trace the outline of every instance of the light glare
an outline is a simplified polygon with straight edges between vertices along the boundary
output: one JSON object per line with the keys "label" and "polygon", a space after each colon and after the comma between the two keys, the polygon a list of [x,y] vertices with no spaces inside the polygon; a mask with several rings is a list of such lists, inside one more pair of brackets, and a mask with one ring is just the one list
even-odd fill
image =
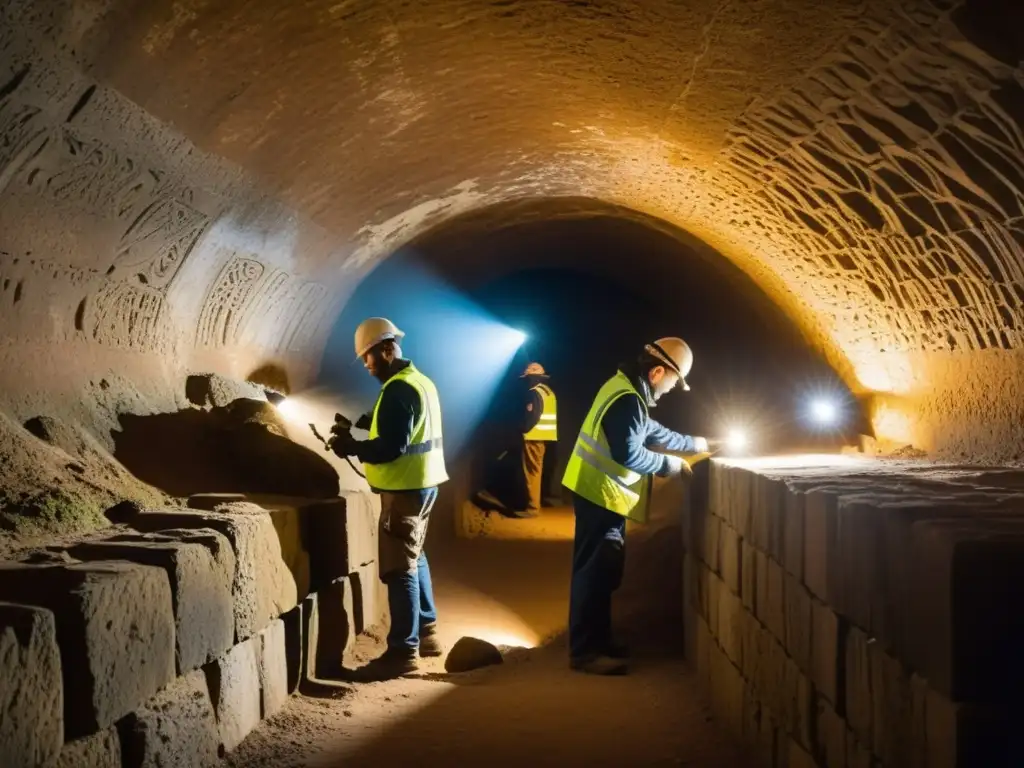
{"label": "light glare", "polygon": [[275,408],[282,417],[289,420],[294,420],[299,418],[301,414],[301,407],[294,399],[285,397],[275,404]]}
{"label": "light glare", "polygon": [[817,398],[811,402],[810,411],[813,420],[820,425],[825,426],[829,426],[835,424],[838,419],[838,408],[833,401],[825,398]]}
{"label": "light glare", "polygon": [[732,451],[743,451],[749,446],[749,438],[745,431],[737,428],[729,430],[726,441],[727,447]]}

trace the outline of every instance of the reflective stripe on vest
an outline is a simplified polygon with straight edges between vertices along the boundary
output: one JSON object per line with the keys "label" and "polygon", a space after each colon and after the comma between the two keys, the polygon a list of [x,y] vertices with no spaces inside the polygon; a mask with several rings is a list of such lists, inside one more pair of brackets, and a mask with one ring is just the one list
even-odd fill
{"label": "reflective stripe on vest", "polygon": [[619,372],[603,385],[583,423],[563,478],[563,485],[578,495],[603,508],[638,522],[647,522],[650,478],[633,471],[613,460],[602,426],[602,420],[609,406],[623,396],[640,395],[625,374]]}
{"label": "reflective stripe on vest", "polygon": [[393,376],[383,386],[374,409],[369,435],[372,440],[378,436],[377,416],[384,392],[394,381],[403,381],[412,386],[419,395],[421,405],[419,418],[413,427],[412,438],[405,454],[393,461],[385,464],[364,464],[367,480],[371,487],[379,490],[390,491],[418,490],[437,486],[448,480],[443,453],[441,409],[436,388],[430,379],[410,364]]}
{"label": "reflective stripe on vest", "polygon": [[546,384],[539,384],[530,391],[540,394],[542,401],[542,412],[538,423],[524,435],[524,439],[530,441],[557,441],[557,400],[552,390]]}

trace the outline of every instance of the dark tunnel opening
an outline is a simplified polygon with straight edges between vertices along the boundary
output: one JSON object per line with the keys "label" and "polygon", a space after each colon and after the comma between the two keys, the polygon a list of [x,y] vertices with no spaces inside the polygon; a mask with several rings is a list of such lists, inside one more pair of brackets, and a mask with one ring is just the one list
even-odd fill
{"label": "dark tunnel opening", "polygon": [[[337,320],[322,363],[321,382],[361,412],[371,408],[379,387],[353,358],[352,331],[367,316],[386,315],[407,333],[402,350],[438,384],[445,416],[446,446],[449,462],[461,467],[472,466],[475,484],[487,461],[519,438],[517,424],[525,389],[519,377],[528,362],[541,362],[559,399],[558,462],[551,472],[556,490],[561,468],[595,392],[620,363],[636,355],[646,342],[664,336],[683,336],[696,354],[688,392],[674,391],[664,398],[652,415],[672,430],[718,438],[740,429],[750,438],[749,454],[835,449],[864,431],[857,402],[838,375],[806,341],[795,324],[743,272],[695,239],[657,220],[586,199],[567,199],[500,206],[458,218],[427,232],[383,262],[360,284]],[[824,398],[838,404],[842,422],[824,429],[810,418],[811,403]],[[521,347],[510,345],[506,334],[514,328],[528,335]]]}

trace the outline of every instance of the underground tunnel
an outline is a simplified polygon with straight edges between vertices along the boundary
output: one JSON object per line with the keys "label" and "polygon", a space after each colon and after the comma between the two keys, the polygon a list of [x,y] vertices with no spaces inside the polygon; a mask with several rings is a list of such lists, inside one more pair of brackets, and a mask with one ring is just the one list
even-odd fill
{"label": "underground tunnel", "polygon": [[[1024,314],[1024,77],[1021,9],[1001,0],[668,0],[242,3],[237,0],[9,0],[0,10],[0,765],[65,767],[523,764],[994,768],[1024,764],[1019,741],[1024,551],[1022,345]],[[613,602],[615,626],[631,644],[630,675],[613,679],[569,670],[566,633],[578,496],[558,485],[595,392],[640,345],[673,334],[695,351],[689,393],[669,392],[651,414],[671,429],[714,438],[740,426],[750,434],[747,451],[692,456],[692,473],[653,479],[649,524],[627,524],[625,576]],[[380,564],[382,495],[371,491],[361,466],[326,451],[307,424],[326,434],[336,411],[354,419],[372,407],[380,389],[352,350],[358,323],[385,314],[406,332],[402,350],[438,385],[447,467],[427,536],[444,656],[399,679],[367,684],[350,676],[384,648],[391,610]],[[523,437],[511,427],[527,361],[546,365],[559,405],[552,502],[535,519],[508,519],[471,503],[490,459]],[[828,429],[807,421],[809,405],[827,395],[842,418]],[[479,657],[466,660],[462,637],[478,639]]]}

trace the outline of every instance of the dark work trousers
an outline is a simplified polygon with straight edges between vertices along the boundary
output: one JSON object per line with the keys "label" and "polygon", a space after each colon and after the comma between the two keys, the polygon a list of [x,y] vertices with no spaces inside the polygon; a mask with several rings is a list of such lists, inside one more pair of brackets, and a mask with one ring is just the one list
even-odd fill
{"label": "dark work trousers", "polygon": [[621,584],[624,567],[626,518],[596,505],[573,493],[573,503],[575,514],[575,530],[570,597],[569,633],[570,656],[575,659],[604,654],[611,644],[611,595]]}
{"label": "dark work trousers", "polygon": [[418,649],[421,629],[437,621],[437,616],[428,561],[423,549],[430,513],[438,494],[437,488],[421,490],[381,494],[381,516],[378,534],[380,576],[387,588],[391,625],[387,639],[388,648]]}

